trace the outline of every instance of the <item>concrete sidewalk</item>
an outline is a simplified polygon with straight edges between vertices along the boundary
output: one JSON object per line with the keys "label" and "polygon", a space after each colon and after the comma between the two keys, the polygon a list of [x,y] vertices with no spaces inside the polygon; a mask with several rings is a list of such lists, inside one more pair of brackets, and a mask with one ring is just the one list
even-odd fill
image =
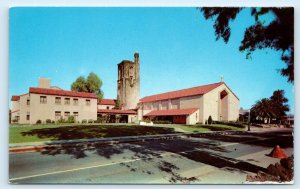
{"label": "concrete sidewalk", "polygon": [[65,144],[70,144],[85,143],[100,142],[104,144],[112,144],[119,143],[134,142],[141,141],[156,140],[160,140],[162,139],[167,140],[179,138],[185,138],[190,136],[194,134],[195,133],[176,133],[174,134],[162,134],[156,135],[134,136],[115,137],[105,138],[96,138],[88,139],[66,140],[47,141],[39,142],[35,142],[19,143],[15,143],[9,144],[9,152],[15,152],[32,151],[41,150],[47,147],[55,146]]}

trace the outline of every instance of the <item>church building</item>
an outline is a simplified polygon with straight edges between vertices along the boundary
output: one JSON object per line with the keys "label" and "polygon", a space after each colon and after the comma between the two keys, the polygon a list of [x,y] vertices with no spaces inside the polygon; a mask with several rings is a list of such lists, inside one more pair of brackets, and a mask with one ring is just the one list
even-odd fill
{"label": "church building", "polygon": [[40,78],[38,87],[31,87],[25,95],[12,96],[12,110],[11,115],[15,123],[26,123],[33,124],[40,120],[43,124],[47,120],[56,121],[63,119],[68,119],[69,116],[74,116],[77,123],[86,120],[96,120],[100,117],[108,117],[107,122],[137,123],[144,120],[161,121],[178,124],[188,124],[205,123],[211,115],[213,120],[220,121],[236,121],[239,116],[239,99],[235,93],[222,81],[217,83],[210,84],[147,96],[140,99],[140,64],[139,53],[134,53],[134,61],[126,60],[121,61],[118,65],[117,92],[117,99],[107,99],[97,100],[97,95],[90,93],[67,91],[50,85],[50,80],[44,78]]}

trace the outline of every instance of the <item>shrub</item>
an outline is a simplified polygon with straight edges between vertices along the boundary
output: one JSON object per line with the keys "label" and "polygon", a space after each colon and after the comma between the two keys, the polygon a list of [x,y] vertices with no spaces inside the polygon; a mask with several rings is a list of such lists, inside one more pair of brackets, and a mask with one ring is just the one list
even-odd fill
{"label": "shrub", "polygon": [[245,128],[245,124],[244,126],[243,122],[236,122],[228,121],[230,122],[222,121],[215,121],[216,124],[220,124],[227,125],[240,128]]}
{"label": "shrub", "polygon": [[51,119],[46,119],[46,123],[49,124],[53,123],[52,122]]}
{"label": "shrub", "polygon": [[58,121],[57,119],[57,123],[65,123],[65,121],[62,116]]}
{"label": "shrub", "polygon": [[148,118],[146,118],[141,121],[143,122],[150,123],[152,121]]}
{"label": "shrub", "polygon": [[105,117],[101,116],[102,117],[97,117],[97,120],[94,121],[94,123],[105,123],[106,119]]}
{"label": "shrub", "polygon": [[160,120],[156,121],[153,121],[154,124],[172,124],[172,122],[167,120]]}
{"label": "shrub", "polygon": [[211,116],[209,116],[208,119],[208,124],[211,125],[213,121]]}
{"label": "shrub", "polygon": [[95,121],[93,119],[89,119],[88,122],[89,123],[93,123]]}
{"label": "shrub", "polygon": [[36,123],[37,124],[41,124],[43,122],[41,120],[37,120]]}
{"label": "shrub", "polygon": [[75,123],[75,117],[73,116],[69,116],[67,122],[70,123]]}
{"label": "shrub", "polygon": [[84,119],[83,118],[82,123],[87,123],[87,121],[88,120]]}
{"label": "shrub", "polygon": [[53,119],[51,123],[54,124],[55,124],[55,121]]}

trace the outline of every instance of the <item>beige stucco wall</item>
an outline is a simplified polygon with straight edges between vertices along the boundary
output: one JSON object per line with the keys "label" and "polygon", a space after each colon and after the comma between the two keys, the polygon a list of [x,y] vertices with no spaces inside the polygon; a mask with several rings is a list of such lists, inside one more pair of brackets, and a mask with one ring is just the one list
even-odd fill
{"label": "beige stucco wall", "polygon": [[238,117],[239,105],[239,101],[231,91],[227,88],[225,84],[222,84],[222,85],[203,95],[204,107],[203,106],[204,111],[203,116],[203,122],[205,122],[211,114],[213,120],[220,120],[221,108],[220,110],[221,105],[220,94],[225,89],[228,94],[228,118],[227,120],[223,119],[223,121],[236,121]]}
{"label": "beige stucco wall", "polygon": [[128,123],[138,123],[138,116],[136,115],[128,115]]}
{"label": "beige stucco wall", "polygon": [[[41,119],[44,123],[47,119],[55,120],[55,111],[61,111],[61,114],[64,118],[64,113],[66,112],[70,112],[70,115],[74,115],[74,112],[78,112],[78,120],[80,123],[83,119],[90,120],[88,119],[96,120],[97,118],[97,99],[89,99],[90,101],[90,105],[86,105],[86,99],[88,98],[70,97],[58,96],[50,95],[30,94],[30,113],[31,117],[30,122],[31,124],[35,124],[37,120]],[[40,96],[47,96],[47,103],[45,104],[40,103]],[[55,104],[55,97],[61,97],[61,104]],[[65,106],[64,101],[65,97],[66,98],[70,98],[70,104]],[[78,105],[74,105],[73,100],[74,98],[78,99]]]}
{"label": "beige stucco wall", "polygon": [[191,125],[195,124],[199,122],[199,110],[196,111],[188,116],[187,116],[186,120],[186,124]]}
{"label": "beige stucco wall", "polygon": [[107,109],[108,106],[110,108],[108,109],[113,109],[114,107],[114,105],[101,105],[99,104],[97,105],[98,109]]}
{"label": "beige stucco wall", "polygon": [[30,108],[31,100],[29,105],[27,105],[27,100],[29,99],[30,101],[30,97],[29,94],[25,94],[25,95],[20,96],[20,119],[19,123],[25,124],[29,124],[30,122],[31,121],[26,119],[27,115],[30,115],[30,120],[31,118]]}

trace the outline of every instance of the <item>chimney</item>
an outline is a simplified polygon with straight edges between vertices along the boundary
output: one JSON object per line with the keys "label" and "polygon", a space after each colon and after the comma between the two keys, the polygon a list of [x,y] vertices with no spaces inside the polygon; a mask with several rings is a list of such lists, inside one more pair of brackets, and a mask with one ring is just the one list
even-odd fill
{"label": "chimney", "polygon": [[50,79],[46,78],[44,78],[40,77],[38,81],[38,87],[41,88],[50,88],[51,87],[50,83]]}
{"label": "chimney", "polygon": [[134,63],[138,64],[139,62],[139,54],[137,50],[134,54]]}

